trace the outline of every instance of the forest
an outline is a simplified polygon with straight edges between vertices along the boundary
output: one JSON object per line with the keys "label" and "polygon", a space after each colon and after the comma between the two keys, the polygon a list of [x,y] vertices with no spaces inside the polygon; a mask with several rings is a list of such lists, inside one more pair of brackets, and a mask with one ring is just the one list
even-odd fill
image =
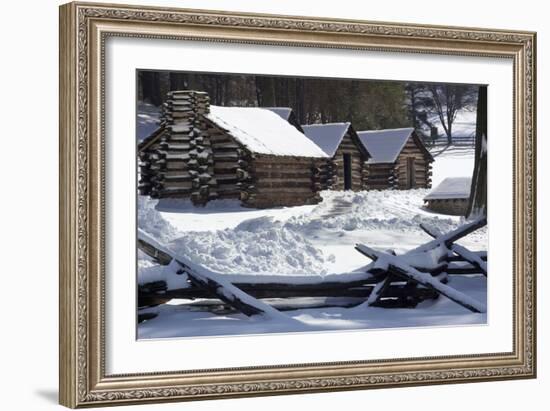
{"label": "forest", "polygon": [[[453,126],[457,113],[462,110],[476,110],[479,85],[425,83],[369,80],[272,76],[245,74],[221,74],[190,72],[176,72],[139,70],[138,75],[137,91],[139,100],[157,106],[162,104],[168,91],[190,89],[208,92],[212,105],[251,107],[288,107],[292,108],[300,124],[309,124],[351,121],[357,130],[367,130],[406,127],[413,127],[421,133],[427,144],[444,137],[450,145],[454,136]],[[437,123],[443,128],[438,133]]]}

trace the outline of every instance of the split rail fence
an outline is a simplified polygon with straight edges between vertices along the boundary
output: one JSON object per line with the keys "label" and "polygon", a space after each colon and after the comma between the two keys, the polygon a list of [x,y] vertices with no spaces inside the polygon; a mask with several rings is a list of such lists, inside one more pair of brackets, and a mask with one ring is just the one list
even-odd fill
{"label": "split rail fence", "polygon": [[[335,274],[320,276],[225,274],[214,272],[174,253],[142,231],[138,231],[138,248],[168,270],[169,274],[178,277],[169,283],[182,284],[176,288],[168,287],[167,281],[155,281],[138,285],[138,308],[141,309],[165,303],[173,299],[197,300],[197,308],[215,311],[235,311],[250,316],[260,315],[271,317],[283,315],[282,311],[304,308],[303,298],[316,298],[316,304],[307,306],[316,308],[334,306],[350,307],[362,304],[369,306],[392,308],[414,308],[422,301],[438,298],[442,295],[473,312],[486,312],[485,305],[449,285],[449,276],[460,275],[487,275],[487,252],[472,251],[455,242],[486,225],[486,218],[480,218],[447,233],[441,233],[432,227],[420,226],[432,239],[424,244],[399,256],[392,250],[381,252],[363,244],[357,244],[355,249],[372,261],[362,269],[351,273]],[[138,322],[153,318],[154,314],[138,311]]]}

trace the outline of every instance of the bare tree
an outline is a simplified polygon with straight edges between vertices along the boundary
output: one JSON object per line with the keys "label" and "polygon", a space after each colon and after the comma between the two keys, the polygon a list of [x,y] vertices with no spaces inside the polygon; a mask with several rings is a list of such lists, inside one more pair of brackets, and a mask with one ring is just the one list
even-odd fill
{"label": "bare tree", "polygon": [[433,84],[427,86],[432,98],[434,111],[438,116],[447,138],[448,144],[452,144],[453,130],[453,124],[459,111],[463,109],[472,109],[476,101],[476,97],[471,86],[447,84],[437,85]]}

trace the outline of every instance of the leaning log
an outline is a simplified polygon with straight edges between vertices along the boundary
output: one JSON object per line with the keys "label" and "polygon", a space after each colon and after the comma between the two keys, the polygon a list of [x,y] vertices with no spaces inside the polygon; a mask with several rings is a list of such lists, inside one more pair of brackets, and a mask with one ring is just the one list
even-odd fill
{"label": "leaning log", "polygon": [[428,251],[439,246],[443,244],[449,249],[452,243],[486,225],[488,220],[485,218],[481,218],[473,221],[471,223],[465,224],[452,231],[449,232],[441,236],[406,253],[407,254],[415,253],[423,251]]}
{"label": "leaning log", "polygon": [[389,267],[388,274],[393,274],[405,279],[414,281],[443,295],[458,304],[473,312],[480,313],[486,312],[486,306],[481,303],[461,292],[456,290],[449,286],[442,283],[430,274],[421,272],[405,262],[401,257],[377,251],[361,244],[357,244],[355,248],[361,253],[375,261],[381,258],[388,262]]}
{"label": "leaning log", "polygon": [[[483,260],[480,256],[464,247],[460,245],[456,244],[450,244],[449,248],[455,253],[471,264],[475,267],[479,269],[484,276],[487,276],[487,262]],[[420,224],[420,226],[427,234],[436,239],[437,239],[443,236],[437,229]]]}

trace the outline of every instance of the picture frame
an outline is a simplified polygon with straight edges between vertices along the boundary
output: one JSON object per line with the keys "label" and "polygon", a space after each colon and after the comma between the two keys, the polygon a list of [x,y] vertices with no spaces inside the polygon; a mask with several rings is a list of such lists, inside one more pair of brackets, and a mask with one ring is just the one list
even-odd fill
{"label": "picture frame", "polygon": [[[60,403],[71,408],[79,407],[285,394],[528,378],[536,378],[536,33],[528,32],[297,17],[75,2],[60,6],[60,379]],[[166,371],[144,371],[137,373],[107,373],[106,360],[110,344],[106,339],[109,328],[105,307],[108,294],[108,234],[106,213],[112,205],[106,201],[107,174],[105,167],[109,147],[106,143],[106,103],[109,86],[105,78],[106,61],[111,55],[105,50],[109,38],[206,42],[227,44],[369,51],[413,56],[419,54],[456,57],[498,58],[512,63],[513,115],[512,188],[512,265],[511,351],[469,354],[454,354],[332,361],[300,362],[257,365],[242,365],[217,368],[207,367]]]}

